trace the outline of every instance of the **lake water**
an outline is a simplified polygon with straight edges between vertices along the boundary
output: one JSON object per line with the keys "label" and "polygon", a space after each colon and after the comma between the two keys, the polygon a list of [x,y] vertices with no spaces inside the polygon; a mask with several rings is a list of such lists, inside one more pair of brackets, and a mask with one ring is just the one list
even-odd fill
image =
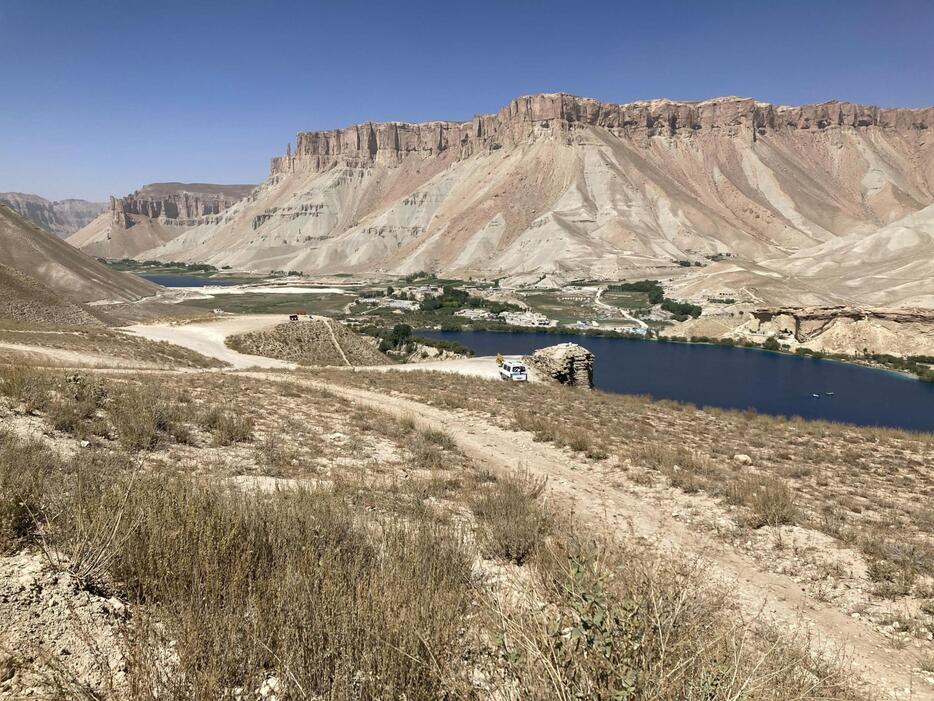
{"label": "lake water", "polygon": [[566,342],[580,343],[595,354],[594,383],[598,389],[617,393],[650,395],[654,397],[732,409],[752,409],[766,414],[830,420],[862,425],[876,425],[934,432],[934,383],[922,382],[905,375],[838,362],[749,349],[723,347],[711,345],[655,342],[617,338],[589,337],[576,334],[418,331],[419,335],[459,342],[479,355],[524,354],[549,345]]}
{"label": "lake water", "polygon": [[215,286],[228,286],[241,284],[235,281],[206,277],[183,275],[140,275],[145,279],[165,287],[192,287]]}

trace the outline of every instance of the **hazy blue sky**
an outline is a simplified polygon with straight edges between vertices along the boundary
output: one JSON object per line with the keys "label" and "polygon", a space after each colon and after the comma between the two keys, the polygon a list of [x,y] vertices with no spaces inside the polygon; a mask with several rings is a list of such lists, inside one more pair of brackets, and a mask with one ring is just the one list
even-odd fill
{"label": "hazy blue sky", "polygon": [[539,92],[565,91],[615,102],[658,97],[692,100],[731,94],[790,104],[839,99],[890,106],[934,105],[934,0],[683,1],[457,1],[307,2],[267,0],[177,1],[153,0],[0,0],[0,189],[33,192],[49,197],[106,198],[154,181],[259,182],[266,174],[269,157],[283,152],[296,131],[332,128],[366,120],[466,119],[477,113],[495,111],[517,95]]}

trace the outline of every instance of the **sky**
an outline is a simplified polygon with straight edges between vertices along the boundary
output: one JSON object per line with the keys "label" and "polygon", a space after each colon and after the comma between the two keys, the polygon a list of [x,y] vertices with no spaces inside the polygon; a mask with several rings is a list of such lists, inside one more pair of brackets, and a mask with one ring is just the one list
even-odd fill
{"label": "sky", "polygon": [[51,199],[73,197],[103,201],[110,195],[124,195],[150,182],[258,183],[267,176],[270,157],[281,154],[296,132],[340,127],[364,121],[460,120],[497,110],[519,95],[562,91],[616,103],[660,97],[690,100],[737,94],[785,105],[838,99],[885,106],[924,107],[934,105],[934,0],[742,0],[590,1],[515,0],[336,2],[277,0],[80,0],[0,0],[0,191],[33,192]]}

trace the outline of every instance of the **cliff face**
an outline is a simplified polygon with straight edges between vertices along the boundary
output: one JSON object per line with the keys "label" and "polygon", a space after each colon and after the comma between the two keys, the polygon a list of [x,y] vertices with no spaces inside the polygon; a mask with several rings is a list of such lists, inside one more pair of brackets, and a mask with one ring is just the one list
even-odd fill
{"label": "cliff face", "polygon": [[130,229],[136,222],[135,217],[169,220],[174,224],[191,227],[201,217],[219,214],[250,193],[254,186],[250,185],[223,185],[168,183],[158,183],[149,185],[127,196],[118,198],[110,197],[110,211],[114,225]]}
{"label": "cliff face", "polygon": [[[706,295],[710,274],[720,293],[766,304],[859,304],[927,306],[934,297],[934,282],[925,265],[906,261],[905,242],[913,241],[910,256],[915,261],[934,261],[933,238],[913,234],[921,222],[910,218],[934,203],[934,109],[887,109],[836,102],[788,108],[731,96],[694,103],[654,100],[618,105],[560,94],[520,97],[496,113],[461,122],[359,124],[345,129],[298,133],[295,148],[272,160],[270,177],[249,196],[219,214],[204,218],[188,231],[144,256],[261,270],[406,273],[423,269],[451,275],[505,278],[509,282],[592,277],[611,279],[637,275],[662,278],[685,274],[676,261],[696,263],[692,290]],[[855,265],[830,267],[826,259],[862,242],[874,251],[873,275],[866,277],[862,253],[847,256]],[[898,220],[902,228],[881,231]]]}
{"label": "cliff face", "polygon": [[133,257],[169,242],[205,219],[222,213],[253,190],[253,185],[225,185],[174,183],[150,184],[125,197],[111,197],[108,209],[68,238],[68,242],[90,255],[114,259]]}
{"label": "cliff face", "polygon": [[61,238],[65,238],[88,224],[106,209],[106,204],[76,199],[69,199],[57,201],[50,201],[37,195],[22,193],[0,193],[0,203],[4,204],[45,230]]}
{"label": "cliff face", "polygon": [[712,132],[728,136],[743,136],[753,141],[771,131],[875,127],[906,132],[923,132],[934,125],[934,109],[889,109],[838,102],[793,107],[777,106],[745,98],[728,97],[694,103],[654,100],[622,104],[607,104],[595,100],[560,93],[519,97],[494,115],[480,115],[467,122],[395,123],[367,123],[332,131],[299,132],[295,151],[271,161],[271,174],[325,169],[339,160],[357,163],[376,162],[398,162],[413,154],[426,159],[451,150],[461,159],[483,150],[494,149],[526,140],[542,130],[550,130],[555,134],[569,134],[579,126],[595,126],[629,139],[644,140],[654,137],[694,136],[701,132]]}

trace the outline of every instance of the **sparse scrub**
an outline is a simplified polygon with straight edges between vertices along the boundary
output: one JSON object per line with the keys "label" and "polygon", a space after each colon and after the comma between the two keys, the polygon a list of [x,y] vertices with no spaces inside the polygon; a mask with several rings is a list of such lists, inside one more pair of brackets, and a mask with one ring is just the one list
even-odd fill
{"label": "sparse scrub", "polygon": [[181,407],[170,397],[166,397],[164,391],[154,384],[122,386],[114,397],[108,412],[121,444],[129,451],[153,449],[157,447],[161,438],[177,436],[182,438],[182,442],[187,442],[189,435],[187,427],[180,426],[183,417]]}
{"label": "sparse scrub", "polygon": [[[469,560],[455,531],[422,522],[403,527],[389,523],[374,533],[357,524],[352,513],[328,492],[283,492],[270,499],[223,494],[181,482],[136,490],[128,508],[140,518],[110,569],[132,601],[158,603],[164,634],[141,616],[134,632],[138,654],[130,674],[140,690],[160,689],[162,698],[220,698],[233,686],[256,689],[268,674],[279,676],[287,696],[324,693],[330,698],[439,698],[465,686],[459,663],[461,618],[469,599]],[[166,635],[175,641],[176,662],[167,666],[151,653],[165,643]]]}
{"label": "sparse scrub", "polygon": [[617,551],[604,546],[585,546],[571,538],[547,548],[536,561],[534,568],[538,585],[526,606],[513,609],[500,605],[492,610],[511,678],[517,686],[519,699],[592,699],[611,701],[619,699],[652,699],[658,701],[689,699],[762,699],[791,698],[850,699],[856,697],[837,665],[809,656],[777,635],[772,639],[766,634],[750,642],[748,630],[732,622],[727,593],[711,584],[699,564],[663,559],[635,547]]}
{"label": "sparse scrub", "polygon": [[733,481],[725,486],[724,495],[728,503],[745,506],[752,510],[745,524],[752,528],[759,528],[765,526],[778,526],[795,524],[799,511],[795,494],[784,481],[776,478],[751,477]]}
{"label": "sparse scrub", "polygon": [[23,404],[27,413],[44,410],[48,406],[50,392],[52,384],[50,375],[46,372],[22,366],[15,365],[11,366],[0,366],[0,393],[11,398],[15,402]]}
{"label": "sparse scrub", "polygon": [[58,464],[58,459],[50,450],[37,442],[24,440],[0,429],[0,553],[14,548],[31,540],[44,510],[45,487],[44,482],[49,471]]}
{"label": "sparse scrub", "polygon": [[481,541],[487,555],[498,557],[522,565],[537,552],[552,529],[554,517],[540,502],[546,482],[534,478],[526,474],[520,473],[501,478],[487,487],[473,502],[472,509],[479,523]]}
{"label": "sparse scrub", "polygon": [[252,440],[254,423],[252,417],[225,411],[216,406],[212,406],[201,415],[200,422],[201,426],[212,433],[215,446],[228,446],[238,442],[247,442]]}

